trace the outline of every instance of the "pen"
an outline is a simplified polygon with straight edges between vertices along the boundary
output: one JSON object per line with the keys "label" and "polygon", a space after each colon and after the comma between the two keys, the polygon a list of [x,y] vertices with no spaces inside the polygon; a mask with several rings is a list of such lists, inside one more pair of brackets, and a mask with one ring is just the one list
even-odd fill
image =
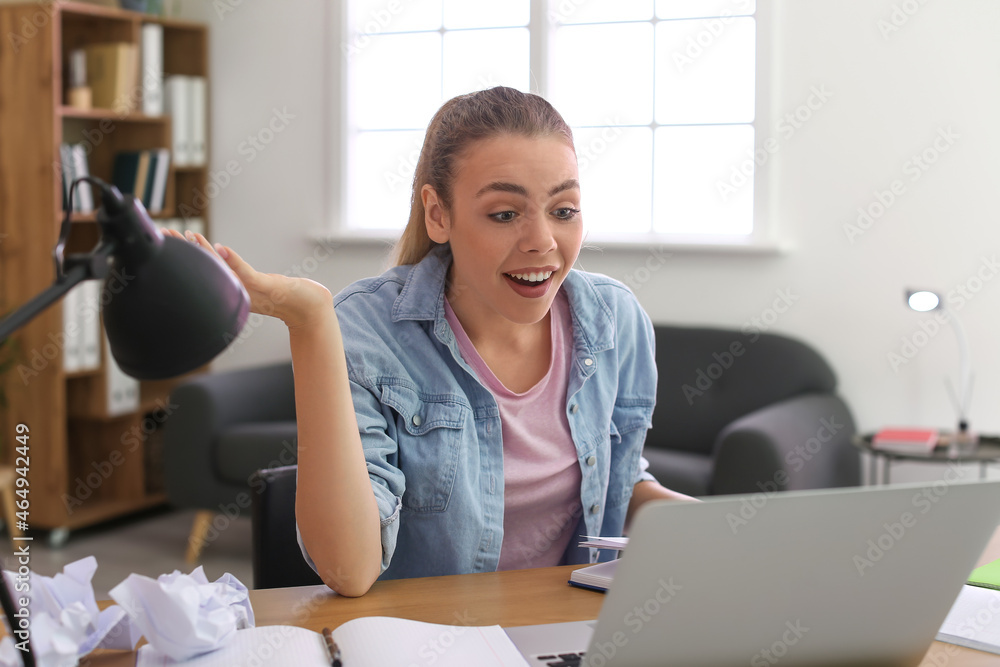
{"label": "pen", "polygon": [[342,667],[340,651],[333,639],[331,630],[325,627],[322,631],[331,660],[331,667]]}

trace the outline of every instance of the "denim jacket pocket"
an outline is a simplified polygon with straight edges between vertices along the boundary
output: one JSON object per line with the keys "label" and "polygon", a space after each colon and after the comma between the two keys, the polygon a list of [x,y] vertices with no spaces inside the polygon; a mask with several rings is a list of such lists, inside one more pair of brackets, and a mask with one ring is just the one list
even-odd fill
{"label": "denim jacket pocket", "polygon": [[402,509],[417,512],[442,512],[447,509],[454,486],[462,448],[462,429],[471,419],[471,409],[457,400],[447,397],[422,395],[410,387],[399,385],[384,385],[382,389],[382,402],[395,412],[398,455],[398,466],[405,479],[405,489],[402,499]]}

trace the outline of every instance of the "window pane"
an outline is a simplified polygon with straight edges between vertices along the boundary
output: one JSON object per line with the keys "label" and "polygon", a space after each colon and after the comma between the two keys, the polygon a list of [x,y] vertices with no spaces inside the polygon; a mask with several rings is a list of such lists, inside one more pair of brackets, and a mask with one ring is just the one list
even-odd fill
{"label": "window pane", "polygon": [[[664,233],[699,234],[751,234],[753,225],[753,159],[754,129],[750,125],[701,127],[665,127],[656,129],[654,161],[654,231]],[[731,179],[733,169],[739,170],[748,159],[751,163],[744,173],[745,181]],[[723,185],[736,187],[727,190]]]}
{"label": "window pane", "polygon": [[653,31],[650,23],[565,26],[557,30],[553,50],[550,100],[571,125],[648,124],[652,121],[653,82]]}
{"label": "window pane", "polygon": [[436,30],[441,27],[442,7],[442,0],[349,0],[349,24],[356,36],[372,36],[376,34],[425,30]]}
{"label": "window pane", "polygon": [[475,30],[447,32],[444,37],[443,86],[445,100],[456,95],[499,85],[511,86],[527,93],[530,84],[529,45],[529,31],[524,28],[494,30]]}
{"label": "window pane", "polygon": [[558,24],[612,22],[621,21],[646,21],[651,19],[653,14],[653,0],[606,0],[602,2],[594,2],[590,0],[549,0],[548,15],[550,22]]}
{"label": "window pane", "polygon": [[603,128],[573,128],[580,171],[582,212],[586,230],[596,234],[650,232],[652,193],[652,132],[648,127],[634,128],[607,127]]}
{"label": "window pane", "polygon": [[656,25],[656,121],[661,124],[700,123],[745,123],[753,121],[755,110],[755,20],[751,18],[721,19],[661,22]]}
{"label": "window pane", "polygon": [[355,136],[349,161],[348,176],[349,207],[348,216],[348,227],[359,229],[402,228],[408,220],[412,181],[423,138],[423,131],[402,131],[398,132],[363,132]]}
{"label": "window pane", "polygon": [[444,24],[447,29],[523,26],[528,24],[530,15],[530,0],[477,1],[463,0],[444,0]]}
{"label": "window pane", "polygon": [[751,15],[756,11],[755,0],[656,0],[656,16],[661,19],[694,18],[717,16],[744,16]]}
{"label": "window pane", "polygon": [[360,129],[407,128],[424,128],[441,103],[441,36],[438,32],[373,36],[369,45],[353,61],[350,99],[353,123]]}

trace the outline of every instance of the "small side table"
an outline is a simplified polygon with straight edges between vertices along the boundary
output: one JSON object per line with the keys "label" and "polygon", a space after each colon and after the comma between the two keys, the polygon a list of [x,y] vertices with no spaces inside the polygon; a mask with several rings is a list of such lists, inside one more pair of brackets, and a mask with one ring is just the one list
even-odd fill
{"label": "small side table", "polygon": [[1000,462],[1000,436],[988,436],[980,435],[977,447],[970,451],[951,451],[948,446],[939,446],[927,453],[903,453],[873,448],[871,444],[874,434],[866,434],[853,437],[853,444],[862,451],[870,455],[869,481],[878,480],[878,466],[881,461],[881,484],[889,484],[891,462],[900,460],[940,463],[980,463],[980,479],[986,479],[988,464]]}

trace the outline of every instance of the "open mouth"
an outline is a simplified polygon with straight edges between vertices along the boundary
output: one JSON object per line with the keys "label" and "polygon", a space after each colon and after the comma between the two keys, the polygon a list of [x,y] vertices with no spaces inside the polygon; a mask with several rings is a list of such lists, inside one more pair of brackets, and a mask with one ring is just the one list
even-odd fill
{"label": "open mouth", "polygon": [[509,279],[517,284],[527,286],[536,286],[541,284],[548,280],[552,275],[553,271],[542,271],[544,272],[519,273],[515,274],[507,273],[503,274]]}

